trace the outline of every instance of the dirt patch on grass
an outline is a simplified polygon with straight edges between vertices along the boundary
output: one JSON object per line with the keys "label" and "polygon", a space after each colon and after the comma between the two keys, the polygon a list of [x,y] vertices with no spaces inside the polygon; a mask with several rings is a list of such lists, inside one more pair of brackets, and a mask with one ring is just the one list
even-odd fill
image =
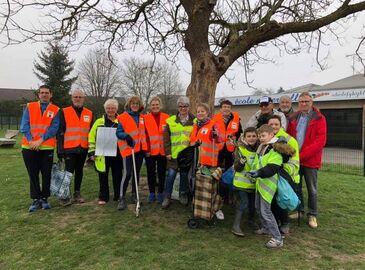
{"label": "dirt patch on grass", "polygon": [[365,262],[365,253],[360,254],[351,255],[345,254],[340,254],[336,255],[333,257],[334,259],[343,263],[349,263],[362,261]]}

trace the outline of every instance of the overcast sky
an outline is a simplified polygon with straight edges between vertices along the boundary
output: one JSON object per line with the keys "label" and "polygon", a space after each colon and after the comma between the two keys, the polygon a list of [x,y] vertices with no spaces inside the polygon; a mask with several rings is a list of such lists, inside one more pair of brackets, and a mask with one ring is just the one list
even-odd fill
{"label": "overcast sky", "polygon": [[[249,79],[253,81],[252,85],[258,88],[278,89],[281,87],[288,89],[311,83],[322,85],[354,74],[351,66],[354,60],[346,55],[353,54],[359,42],[354,38],[365,35],[365,12],[359,14],[359,18],[355,23],[351,22],[351,26],[346,33],[342,35],[344,39],[342,47],[336,42],[329,43],[329,55],[327,59],[328,68],[321,72],[315,61],[315,52],[308,53],[304,52],[299,55],[285,56],[276,55],[276,64],[269,63],[255,66],[255,71],[249,75]],[[38,53],[43,49],[44,44],[23,44],[4,48],[0,48],[0,88],[37,88],[40,83],[33,73],[33,65]],[[230,78],[234,78],[233,83],[233,88],[223,77],[217,87],[216,97],[248,95],[255,90],[248,87],[245,83],[243,68],[236,64],[230,68],[227,74]],[[180,68],[180,78],[186,88],[190,79],[190,64],[187,55],[180,57],[178,64]],[[70,52],[71,59],[75,59],[76,63],[83,58],[89,48],[82,48],[76,52]],[[116,56],[120,59],[136,53],[127,52]],[[365,56],[365,47],[361,50]],[[148,58],[148,55],[143,55],[144,58]],[[361,70],[358,64],[357,71]]]}

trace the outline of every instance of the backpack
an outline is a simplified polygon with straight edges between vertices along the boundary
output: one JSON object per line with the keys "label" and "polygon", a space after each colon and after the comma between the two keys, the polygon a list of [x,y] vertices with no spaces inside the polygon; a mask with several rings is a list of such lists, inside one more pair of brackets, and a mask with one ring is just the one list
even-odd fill
{"label": "backpack", "polygon": [[284,177],[279,174],[278,184],[278,188],[276,196],[276,200],[279,207],[285,210],[293,211],[294,210],[299,206],[300,202],[300,201],[297,195],[289,183]]}

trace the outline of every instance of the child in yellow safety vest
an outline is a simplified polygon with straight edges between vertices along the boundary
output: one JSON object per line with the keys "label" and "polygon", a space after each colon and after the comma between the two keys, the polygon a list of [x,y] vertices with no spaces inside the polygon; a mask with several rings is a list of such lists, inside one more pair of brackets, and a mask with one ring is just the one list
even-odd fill
{"label": "child in yellow safety vest", "polygon": [[237,198],[238,203],[236,208],[234,221],[232,229],[232,233],[238,236],[245,236],[240,227],[242,216],[246,208],[248,208],[248,222],[249,226],[254,227],[254,213],[255,209],[254,205],[255,199],[255,183],[252,179],[248,174],[249,171],[251,171],[252,165],[255,158],[257,148],[259,144],[256,129],[253,127],[247,127],[241,136],[238,141],[238,148],[234,151],[239,151],[241,155],[245,157],[246,163],[244,164],[240,163],[240,160],[238,156],[235,157],[234,166],[235,173],[234,174],[233,183],[234,193]]}
{"label": "child in yellow safety vest", "polygon": [[278,174],[280,172],[283,161],[283,155],[288,155],[292,156],[295,152],[293,148],[286,144],[277,142],[279,138],[275,137],[273,128],[265,123],[258,130],[259,139],[261,144],[258,147],[253,165],[253,170],[248,173],[253,177],[257,179],[256,184],[256,192],[255,205],[257,210],[260,214],[262,228],[256,231],[257,234],[271,234],[272,238],[266,243],[266,247],[271,248],[279,248],[283,246],[283,239],[274,216],[271,210],[271,204],[274,196],[277,190]]}

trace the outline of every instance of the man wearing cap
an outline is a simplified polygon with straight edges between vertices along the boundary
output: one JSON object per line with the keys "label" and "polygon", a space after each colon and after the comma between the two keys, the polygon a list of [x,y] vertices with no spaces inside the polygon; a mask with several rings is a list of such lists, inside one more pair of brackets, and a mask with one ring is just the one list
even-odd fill
{"label": "man wearing cap", "polygon": [[292,107],[292,102],[291,98],[288,95],[284,95],[280,97],[279,102],[279,107],[278,111],[284,113],[287,119],[294,111]]}
{"label": "man wearing cap", "polygon": [[280,116],[281,120],[282,127],[285,131],[287,127],[287,121],[284,113],[281,112],[275,109],[274,110],[274,106],[272,98],[267,96],[264,96],[259,99],[259,102],[260,110],[255,113],[249,120],[246,125],[245,128],[252,127],[258,128],[264,124],[268,124],[268,120],[272,115],[276,115]]}

